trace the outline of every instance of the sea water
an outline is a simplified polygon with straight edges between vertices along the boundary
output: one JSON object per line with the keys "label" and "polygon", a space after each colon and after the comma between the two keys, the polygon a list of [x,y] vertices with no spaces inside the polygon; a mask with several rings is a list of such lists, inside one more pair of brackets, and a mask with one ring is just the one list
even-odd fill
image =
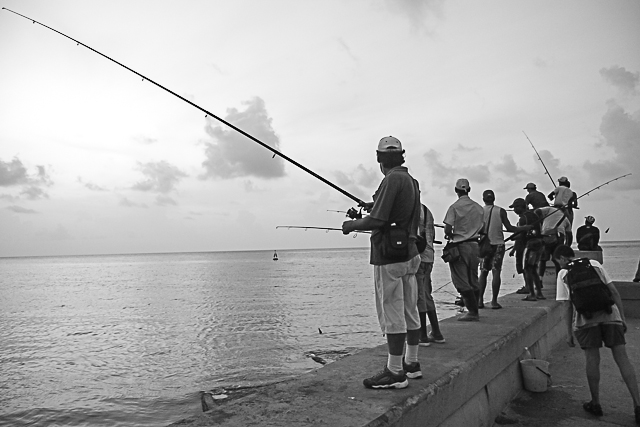
{"label": "sea water", "polygon": [[[329,363],[361,349],[386,343],[377,325],[368,248],[277,251],[280,259],[274,262],[269,251],[0,258],[0,426],[161,426],[201,412],[200,391],[212,390],[214,394],[232,396],[236,392],[291,378],[321,366],[310,357],[315,355]],[[605,253],[604,264],[615,280],[631,280],[640,256],[640,242],[602,243]],[[447,265],[440,261],[438,249],[432,279],[439,318],[453,317],[458,311]],[[507,256],[504,263],[501,294],[512,293],[523,284],[521,276],[516,275],[513,260]],[[484,300],[491,299],[488,289]]]}

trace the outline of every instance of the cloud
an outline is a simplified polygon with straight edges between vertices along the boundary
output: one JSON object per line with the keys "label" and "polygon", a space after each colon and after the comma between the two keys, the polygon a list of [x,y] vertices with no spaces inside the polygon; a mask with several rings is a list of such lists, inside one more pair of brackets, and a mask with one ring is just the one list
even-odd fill
{"label": "cloud", "polygon": [[622,92],[628,94],[637,94],[636,86],[638,86],[640,82],[640,72],[633,73],[617,65],[607,68],[602,68],[600,71],[600,75],[608,82],[617,88]]}
{"label": "cloud", "polygon": [[82,178],[78,175],[77,180],[77,181],[90,190],[95,191],[108,191],[104,188],[100,186],[90,182],[84,182]]}
{"label": "cloud", "polygon": [[335,177],[334,184],[357,197],[364,192],[368,192],[375,188],[379,184],[383,177],[379,169],[369,168],[371,169],[366,168],[361,164],[360,164],[350,172],[337,171],[333,171],[333,176]]}
{"label": "cloud", "polygon": [[481,148],[479,147],[468,147],[463,145],[459,143],[456,147],[455,150],[465,152],[471,152],[481,150]]}
{"label": "cloud", "polygon": [[12,205],[5,208],[16,213],[25,214],[33,214],[37,213],[37,211],[30,209],[24,208],[16,205]]}
{"label": "cloud", "polygon": [[[214,142],[205,142],[205,153],[206,159],[202,164],[206,171],[201,177],[226,179],[251,176],[270,179],[285,176],[284,161],[279,155],[272,159],[273,153],[233,129],[225,129],[218,125],[214,125],[214,119],[208,118],[205,129],[208,135],[212,138]],[[243,112],[233,108],[228,109],[225,120],[269,146],[279,151],[280,140],[271,126],[272,119],[267,114],[264,101],[258,97],[243,103],[247,107]]]}
{"label": "cloud", "polygon": [[26,167],[22,163],[18,158],[14,158],[10,163],[0,160],[0,186],[10,186],[26,184],[30,182]]}
{"label": "cloud", "polygon": [[27,169],[19,158],[14,157],[11,162],[5,162],[0,159],[0,186],[7,187],[12,187],[23,186],[20,194],[24,195],[29,199],[49,198],[47,194],[41,187],[46,186],[51,186],[53,183],[45,167],[41,165],[36,165],[36,174],[30,175]]}
{"label": "cloud", "polygon": [[22,191],[20,193],[21,195],[25,195],[27,199],[34,200],[43,198],[47,198],[49,197],[47,193],[39,187],[35,186],[36,185],[32,185],[30,186],[24,187]]}
{"label": "cloud", "polygon": [[[607,110],[602,119],[600,126],[601,140],[604,145],[613,149],[614,155],[612,159],[585,162],[584,167],[589,173],[594,182],[599,182],[612,179],[623,174],[640,170],[640,110],[632,115],[614,101],[609,101]],[[621,181],[618,188],[627,189],[640,189],[640,175],[633,175]]]}
{"label": "cloud", "polygon": [[427,34],[432,34],[435,32],[430,29],[430,21],[443,19],[443,10],[444,0],[386,0],[385,3],[390,11],[403,15],[410,21],[412,29],[418,31],[422,31]]}
{"label": "cloud", "polygon": [[135,190],[148,192],[150,191],[165,194],[175,189],[175,185],[184,177],[187,177],[188,175],[166,161],[161,161],[159,162],[150,162],[145,164],[139,163],[138,168],[147,178],[146,180],[138,182],[131,187]]}
{"label": "cloud", "polygon": [[134,207],[145,208],[149,207],[146,204],[142,203],[137,203],[132,201],[125,197],[121,197],[120,201],[119,202],[119,206],[128,207]]}
{"label": "cloud", "polygon": [[156,205],[160,206],[164,206],[173,205],[173,206],[177,205],[176,201],[170,197],[168,196],[162,195],[158,195],[156,198]]}
{"label": "cloud", "polygon": [[487,183],[490,178],[490,169],[488,164],[461,166],[456,166],[452,167],[445,165],[439,153],[433,149],[429,149],[424,155],[427,166],[431,173],[433,183],[440,188],[453,188],[458,178],[466,178],[470,181],[471,187],[478,183]]}
{"label": "cloud", "polygon": [[139,143],[145,145],[149,145],[157,143],[158,141],[157,139],[144,136],[140,135],[134,137],[134,140]]}

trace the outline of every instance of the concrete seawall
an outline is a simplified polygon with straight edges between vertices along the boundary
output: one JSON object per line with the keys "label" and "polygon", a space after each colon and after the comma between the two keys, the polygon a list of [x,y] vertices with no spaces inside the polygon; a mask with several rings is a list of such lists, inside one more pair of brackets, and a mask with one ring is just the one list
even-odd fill
{"label": "concrete seawall", "polygon": [[[197,418],[183,420],[171,425],[208,426],[434,426],[492,426],[498,413],[523,389],[519,361],[526,346],[535,358],[546,359],[557,344],[564,341],[566,330],[564,314],[560,304],[554,301],[555,287],[549,277],[545,281],[545,295],[550,299],[534,302],[521,301],[522,295],[512,294],[501,298],[502,310],[481,310],[481,323],[458,322],[453,318],[444,320],[441,325],[448,343],[421,347],[419,356],[424,378],[411,381],[408,388],[401,390],[369,390],[362,387],[362,379],[381,369],[386,362],[386,345],[365,350],[292,380],[260,389],[254,393],[232,401],[224,402]],[[628,282],[616,282],[624,301],[627,317],[640,317],[640,285]]]}

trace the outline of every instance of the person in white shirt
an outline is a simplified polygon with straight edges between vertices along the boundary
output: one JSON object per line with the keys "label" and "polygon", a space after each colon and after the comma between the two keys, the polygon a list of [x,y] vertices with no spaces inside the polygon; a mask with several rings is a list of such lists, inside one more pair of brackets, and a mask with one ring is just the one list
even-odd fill
{"label": "person in white shirt", "polygon": [[556,301],[562,301],[566,311],[565,315],[567,327],[567,342],[570,347],[575,347],[574,335],[580,347],[584,350],[586,358],[586,374],[591,396],[591,401],[584,403],[583,408],[588,412],[597,416],[602,416],[603,412],[599,401],[600,357],[600,349],[603,344],[611,349],[614,360],[629,391],[633,400],[636,422],[640,424],[640,402],[637,379],[634,368],[629,359],[625,347],[626,343],[624,335],[627,328],[621,298],[611,279],[600,263],[594,260],[589,261],[602,281],[608,288],[615,304],[611,308],[611,313],[604,311],[598,311],[588,316],[576,311],[571,299],[570,287],[567,278],[568,273],[567,266],[576,257],[572,248],[566,245],[559,245],[552,256],[561,268],[557,278]]}

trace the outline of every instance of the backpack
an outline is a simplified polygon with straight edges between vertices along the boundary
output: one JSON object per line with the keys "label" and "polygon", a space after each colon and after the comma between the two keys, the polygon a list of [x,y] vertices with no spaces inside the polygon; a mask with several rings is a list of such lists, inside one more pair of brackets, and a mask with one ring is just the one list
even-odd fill
{"label": "backpack", "polygon": [[604,311],[611,314],[614,302],[611,292],[607,286],[602,280],[588,258],[582,258],[571,261],[566,267],[568,271],[566,278],[570,293],[570,298],[577,312],[583,315],[589,320],[595,312]]}

